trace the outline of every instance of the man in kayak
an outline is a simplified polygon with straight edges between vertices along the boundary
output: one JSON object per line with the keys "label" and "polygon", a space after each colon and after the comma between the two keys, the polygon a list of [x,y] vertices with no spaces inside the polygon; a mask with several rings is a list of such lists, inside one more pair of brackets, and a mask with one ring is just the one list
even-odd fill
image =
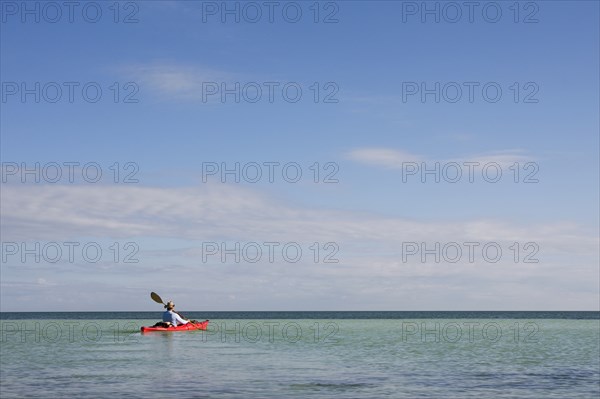
{"label": "man in kayak", "polygon": [[175,327],[189,323],[189,320],[184,319],[176,312],[174,310],[175,304],[170,300],[165,306],[166,310],[163,314],[162,318],[164,322]]}

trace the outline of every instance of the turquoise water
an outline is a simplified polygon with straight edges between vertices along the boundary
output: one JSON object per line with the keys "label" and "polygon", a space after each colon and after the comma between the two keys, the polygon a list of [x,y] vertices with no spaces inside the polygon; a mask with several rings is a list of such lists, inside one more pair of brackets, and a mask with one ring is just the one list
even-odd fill
{"label": "turquoise water", "polygon": [[[161,398],[174,396],[228,398],[254,397],[401,398],[469,398],[473,397],[522,398],[597,398],[600,394],[600,321],[596,312],[568,318],[540,318],[532,314],[509,318],[478,317],[475,313],[464,317],[408,318],[273,318],[273,314],[254,313],[251,317],[231,318],[245,314],[229,314],[211,320],[209,331],[139,334],[139,326],[153,324],[156,320],[145,313],[136,313],[144,319],[115,317],[109,319],[107,314],[69,314],[1,315],[0,397],[142,397]],[[187,315],[201,320],[201,313]]]}

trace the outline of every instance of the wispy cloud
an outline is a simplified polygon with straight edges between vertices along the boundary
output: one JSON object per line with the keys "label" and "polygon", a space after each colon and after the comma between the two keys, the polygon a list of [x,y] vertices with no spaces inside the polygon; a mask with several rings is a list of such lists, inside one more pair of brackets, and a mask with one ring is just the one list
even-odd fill
{"label": "wispy cloud", "polygon": [[83,236],[104,238],[135,237],[145,236],[197,241],[208,240],[225,240],[258,241],[280,240],[304,242],[331,241],[348,244],[347,248],[357,248],[355,253],[362,253],[361,247],[371,248],[371,253],[395,252],[399,243],[409,241],[491,241],[506,242],[527,240],[547,243],[552,250],[569,252],[568,248],[592,252],[599,240],[572,223],[550,223],[535,225],[517,225],[501,221],[485,219],[445,222],[418,221],[399,218],[387,218],[361,213],[293,207],[248,188],[219,184],[209,184],[199,188],[166,188],[110,186],[5,186],[0,196],[3,219],[2,229],[3,241],[41,240],[66,240]]}
{"label": "wispy cloud", "polygon": [[224,82],[232,80],[234,75],[228,72],[213,69],[195,65],[185,65],[169,62],[152,62],[154,63],[137,64],[120,67],[120,73],[136,82],[140,87],[147,88],[164,97],[185,100],[195,100],[202,99],[202,94],[204,89],[203,84],[210,82]]}
{"label": "wispy cloud", "polygon": [[[42,285],[47,295],[61,295],[80,279],[118,277],[123,289],[138,291],[144,287],[162,283],[167,276],[184,298],[196,298],[193,288],[184,288],[201,273],[203,280],[219,284],[204,288],[206,300],[220,299],[212,307],[240,309],[241,300],[250,307],[266,309],[322,308],[337,309],[398,309],[400,303],[407,309],[476,308],[522,308],[531,294],[539,295],[538,309],[564,308],[561,304],[568,302],[571,308],[588,308],[597,302],[597,235],[570,223],[515,224],[497,220],[425,221],[380,217],[368,214],[292,206],[246,187],[217,184],[209,184],[196,188],[169,188],[96,185],[88,186],[42,185],[5,186],[0,193],[3,241],[64,241],[80,239],[133,240],[140,242],[144,263],[132,265],[23,265],[3,264],[3,295],[23,295],[40,300],[38,290]],[[298,242],[307,252],[300,263],[294,264],[259,262],[255,264],[203,263],[200,242]],[[466,255],[457,263],[435,262],[431,255],[425,263],[418,255],[402,259],[402,245],[407,242],[424,243],[431,249],[436,243],[498,242],[505,251],[499,263],[469,262]],[[335,242],[339,247],[338,264],[315,263],[307,247],[315,243]],[[515,243],[535,242],[539,246],[538,263],[514,262],[509,246]],[[586,293],[574,298],[566,296],[565,283],[577,286]],[[502,287],[511,286],[511,300],[503,303]],[[165,242],[147,249],[143,242]]]}
{"label": "wispy cloud", "polygon": [[383,218],[368,214],[290,206],[249,188],[216,183],[196,188],[163,188],[138,186],[134,187],[97,185],[88,186],[74,185],[5,186],[2,191],[3,239],[10,240],[37,239],[67,239],[83,235],[102,237],[152,236],[196,240],[228,238],[244,240],[261,239],[282,239],[295,241],[330,240],[377,242],[391,244],[401,241],[456,238],[466,240],[510,240],[516,237],[527,237],[531,240],[546,240],[574,230],[576,226],[568,225],[517,226],[494,220],[473,220],[461,222],[425,222],[396,218]]}
{"label": "wispy cloud", "polygon": [[397,150],[385,148],[363,148],[350,151],[347,155],[348,158],[355,161],[371,165],[394,169],[402,168],[402,164],[406,162],[420,162],[425,159],[421,156],[417,155],[401,150]]}
{"label": "wispy cloud", "polygon": [[441,162],[455,162],[459,163],[468,162],[476,162],[481,164],[498,163],[502,168],[506,168],[517,162],[529,162],[535,160],[522,149],[515,149],[490,152],[446,159],[439,159],[429,158],[422,155],[414,154],[401,149],[395,149],[371,147],[369,148],[360,148],[349,151],[346,155],[348,159],[368,165],[382,167],[390,169],[402,169],[404,163],[423,162],[430,163]]}

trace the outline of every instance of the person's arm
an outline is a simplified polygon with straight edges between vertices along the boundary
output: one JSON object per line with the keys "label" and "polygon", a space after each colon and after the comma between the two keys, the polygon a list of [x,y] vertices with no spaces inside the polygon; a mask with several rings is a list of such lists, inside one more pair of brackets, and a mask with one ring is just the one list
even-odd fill
{"label": "person's arm", "polygon": [[178,315],[180,314],[174,313],[174,316],[178,326],[179,325],[187,324],[188,322],[189,321],[185,320]]}

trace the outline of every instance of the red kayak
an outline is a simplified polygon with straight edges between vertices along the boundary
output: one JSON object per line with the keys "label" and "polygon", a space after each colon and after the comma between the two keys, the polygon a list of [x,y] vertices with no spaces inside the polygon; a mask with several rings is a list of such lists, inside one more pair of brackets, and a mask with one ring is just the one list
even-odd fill
{"label": "red kayak", "polygon": [[164,327],[142,326],[141,329],[141,333],[148,332],[160,331],[165,332],[188,331],[197,330],[206,330],[209,322],[209,320],[204,320],[206,321],[195,323],[189,323],[175,327],[167,327],[169,328]]}

